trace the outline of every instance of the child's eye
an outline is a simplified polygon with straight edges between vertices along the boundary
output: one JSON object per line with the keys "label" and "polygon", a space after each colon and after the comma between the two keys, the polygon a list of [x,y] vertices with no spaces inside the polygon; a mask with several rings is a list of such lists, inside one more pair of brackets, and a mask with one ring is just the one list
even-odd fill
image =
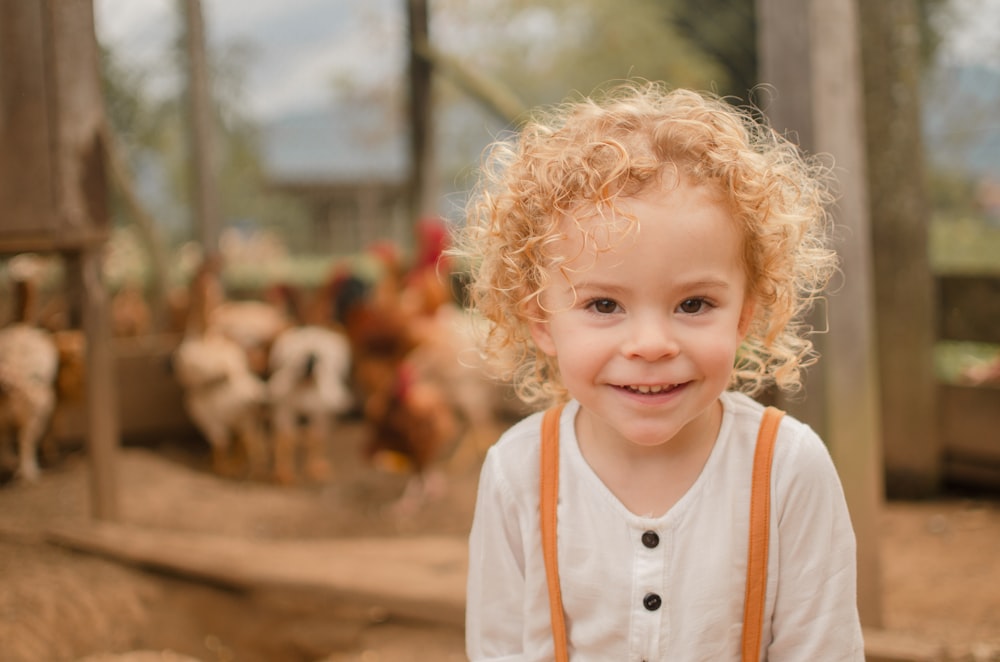
{"label": "child's eye", "polygon": [[608,299],[594,299],[588,303],[588,308],[600,314],[610,314],[616,312],[618,309],[618,305],[614,300]]}
{"label": "child's eye", "polygon": [[685,300],[680,304],[678,308],[682,313],[689,314],[696,314],[703,311],[709,305],[707,301],[701,298],[691,298],[686,300]]}

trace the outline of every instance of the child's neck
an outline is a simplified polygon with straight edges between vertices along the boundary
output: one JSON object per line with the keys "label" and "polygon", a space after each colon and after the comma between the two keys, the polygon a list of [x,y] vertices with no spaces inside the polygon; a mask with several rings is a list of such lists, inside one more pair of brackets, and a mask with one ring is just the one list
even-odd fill
{"label": "child's neck", "polygon": [[687,492],[696,481],[713,449],[722,420],[722,406],[720,401],[667,442],[655,447],[636,448],[619,441],[610,442],[589,431],[586,425],[576,425],[579,447],[585,459],[600,479],[630,512],[644,517],[659,517],[671,509]]}

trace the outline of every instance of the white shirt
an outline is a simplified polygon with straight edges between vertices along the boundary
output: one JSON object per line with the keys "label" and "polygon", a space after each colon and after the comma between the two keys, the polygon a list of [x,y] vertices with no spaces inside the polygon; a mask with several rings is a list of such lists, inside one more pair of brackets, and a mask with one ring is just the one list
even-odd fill
{"label": "white shirt", "polygon": [[[581,454],[573,428],[579,404],[573,400],[565,408],[560,421],[560,471],[558,521],[559,569],[571,658],[574,662],[739,661],[748,546],[749,502],[754,447],[763,407],[743,394],[724,393],[722,426],[708,461],[690,490],[662,517],[643,517],[629,512],[596,475]],[[772,467],[770,547],[761,661],[864,661],[863,641],[857,609],[855,540],[841,486],[827,448],[809,427],[786,415],[779,430]],[[540,414],[534,414],[509,429],[490,450],[483,465],[470,541],[470,568],[467,589],[466,644],[470,660],[547,661],[554,659],[539,519],[539,476]],[[650,593],[660,596],[663,605],[652,611],[643,602]],[[643,534],[652,531],[659,539],[654,548],[643,544]]]}

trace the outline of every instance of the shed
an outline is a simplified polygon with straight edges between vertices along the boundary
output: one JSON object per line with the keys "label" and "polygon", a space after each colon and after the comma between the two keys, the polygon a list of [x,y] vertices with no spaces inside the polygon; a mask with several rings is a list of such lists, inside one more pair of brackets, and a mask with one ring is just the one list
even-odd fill
{"label": "shed", "polygon": [[92,509],[96,518],[117,519],[114,455],[118,442],[115,381],[113,377],[108,295],[102,282],[100,257],[109,229],[102,135],[105,119],[99,69],[92,0],[39,0],[35,2],[0,2],[0,145],[0,255],[4,257],[25,252],[59,254],[65,261],[71,323],[81,325],[87,340],[86,363],[87,440],[92,479]]}

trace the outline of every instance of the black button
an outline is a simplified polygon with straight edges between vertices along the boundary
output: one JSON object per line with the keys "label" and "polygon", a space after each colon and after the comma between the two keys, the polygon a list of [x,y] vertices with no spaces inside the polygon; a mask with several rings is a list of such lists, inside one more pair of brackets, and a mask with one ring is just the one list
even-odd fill
{"label": "black button", "polygon": [[654,531],[649,530],[643,533],[641,537],[641,540],[644,546],[651,549],[657,547],[659,543],[659,538],[658,534]]}
{"label": "black button", "polygon": [[643,599],[643,604],[646,609],[650,611],[655,611],[659,609],[662,604],[662,599],[658,594],[652,593],[647,593]]}

